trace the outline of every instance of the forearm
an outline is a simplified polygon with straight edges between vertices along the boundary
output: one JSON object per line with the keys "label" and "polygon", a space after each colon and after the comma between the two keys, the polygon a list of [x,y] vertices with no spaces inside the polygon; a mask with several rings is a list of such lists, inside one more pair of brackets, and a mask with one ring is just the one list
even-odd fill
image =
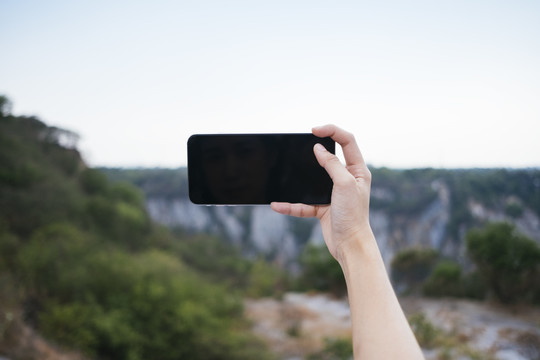
{"label": "forearm", "polygon": [[374,236],[370,232],[348,242],[341,252],[340,263],[344,272],[347,285],[353,326],[353,342],[355,359],[423,359],[422,353],[406,319],[390,282]]}

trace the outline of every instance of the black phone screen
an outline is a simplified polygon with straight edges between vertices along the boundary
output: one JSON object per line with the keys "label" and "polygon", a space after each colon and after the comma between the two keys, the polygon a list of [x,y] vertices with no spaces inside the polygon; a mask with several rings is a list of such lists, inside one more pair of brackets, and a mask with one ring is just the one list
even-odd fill
{"label": "black phone screen", "polygon": [[335,154],[335,142],[330,138],[321,138],[307,134],[202,134],[192,135],[188,141],[188,167],[189,195],[192,202],[196,204],[217,205],[245,205],[268,204],[274,201],[311,204],[330,204],[332,187],[333,183],[324,168],[319,165],[313,152],[313,146],[317,143],[322,144],[329,151]]}

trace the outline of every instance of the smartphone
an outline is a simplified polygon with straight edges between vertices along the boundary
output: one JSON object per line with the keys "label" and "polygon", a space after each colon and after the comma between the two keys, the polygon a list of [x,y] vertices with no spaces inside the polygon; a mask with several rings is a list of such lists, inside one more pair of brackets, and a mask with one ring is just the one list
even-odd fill
{"label": "smartphone", "polygon": [[318,164],[313,151],[313,146],[317,143],[322,144],[329,151],[335,154],[335,142],[330,138],[320,138],[308,133],[296,133],[292,134],[193,134],[188,140],[188,178],[190,199],[194,204],[209,205],[254,205],[269,204],[274,201],[311,204],[330,204],[333,183],[325,169]]}

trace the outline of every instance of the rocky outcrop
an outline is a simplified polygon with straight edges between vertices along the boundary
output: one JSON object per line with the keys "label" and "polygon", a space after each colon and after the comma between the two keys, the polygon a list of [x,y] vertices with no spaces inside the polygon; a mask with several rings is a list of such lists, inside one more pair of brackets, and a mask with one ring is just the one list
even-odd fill
{"label": "rocky outcrop", "polygon": [[[238,246],[249,256],[257,256],[262,255],[284,266],[291,266],[295,261],[307,242],[322,244],[323,240],[319,224],[315,219],[294,219],[274,213],[268,206],[241,206],[237,207],[219,206],[200,206],[192,204],[187,197],[167,198],[147,197],[147,206],[150,216],[157,222],[170,227],[179,227],[194,232],[202,231],[222,237],[227,241]],[[398,251],[411,247],[428,247],[436,249],[447,256],[458,259],[464,254],[464,236],[467,229],[475,224],[492,221],[509,221],[514,223],[520,231],[535,239],[540,241],[540,220],[534,211],[525,207],[521,201],[514,197],[501,199],[504,203],[512,202],[524,209],[518,217],[511,217],[499,208],[490,208],[473,199],[468,199],[467,208],[472,220],[468,226],[461,229],[457,237],[449,232],[449,223],[452,216],[451,188],[442,180],[433,180],[426,191],[433,192],[429,202],[413,211],[392,211],[384,207],[374,207],[370,213],[372,227],[378,241],[385,263],[388,267],[392,259]],[[374,203],[378,200],[392,203],[393,193],[400,190],[374,186],[372,193]]]}
{"label": "rocky outcrop", "polygon": [[[445,256],[464,262],[466,232],[473,227],[484,225],[488,222],[505,221],[515,224],[517,230],[540,242],[540,169],[458,169],[454,170],[424,169],[398,170],[381,168],[371,169],[373,176],[370,217],[372,226],[387,267],[396,253],[405,248],[417,246],[437,249]],[[276,214],[267,206],[195,206],[188,200],[187,169],[174,169],[103,169],[112,179],[129,181],[140,187],[145,194],[148,211],[153,220],[169,227],[179,227],[186,231],[213,234],[239,247],[248,256],[264,256],[285,266],[293,266],[306,243],[322,244],[323,240],[319,224],[315,219],[296,219]]]}

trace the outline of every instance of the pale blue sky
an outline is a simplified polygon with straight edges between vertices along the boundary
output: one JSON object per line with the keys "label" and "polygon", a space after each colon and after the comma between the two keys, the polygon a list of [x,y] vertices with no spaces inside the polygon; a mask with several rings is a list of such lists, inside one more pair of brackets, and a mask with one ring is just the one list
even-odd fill
{"label": "pale blue sky", "polygon": [[13,99],[15,114],[35,114],[47,123],[79,132],[83,156],[92,165],[117,166],[177,166],[186,164],[185,143],[190,134],[212,132],[309,132],[313,125],[335,123],[355,133],[367,161],[375,166],[406,167],[540,166],[540,1],[215,1],[76,1],[0,0],[0,92]]}

